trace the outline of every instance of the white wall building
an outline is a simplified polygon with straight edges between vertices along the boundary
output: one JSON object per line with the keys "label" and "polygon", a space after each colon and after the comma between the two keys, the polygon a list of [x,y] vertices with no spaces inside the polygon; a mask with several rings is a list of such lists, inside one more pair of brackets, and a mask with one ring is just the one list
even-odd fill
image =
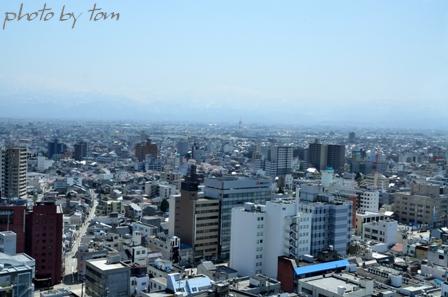
{"label": "white wall building", "polygon": [[251,276],[262,272],[264,240],[264,223],[265,213],[264,206],[251,203],[245,203],[245,208],[233,208],[232,210],[230,252],[230,267],[236,269],[240,275],[247,276]]}
{"label": "white wall building", "polygon": [[366,240],[373,240],[379,242],[385,243],[389,246],[394,245],[397,241],[397,235],[398,225],[397,221],[393,220],[382,220],[380,221],[375,221],[368,223],[363,223],[363,229],[362,238]]}
{"label": "white wall building", "polygon": [[290,200],[288,201],[285,200],[281,201],[269,201],[266,203],[265,212],[264,227],[265,241],[263,255],[263,274],[275,278],[277,277],[277,268],[278,256],[285,255],[285,245],[289,240],[285,243],[285,231],[287,227],[289,229],[290,224],[286,218],[296,216],[296,204],[294,200]]}
{"label": "white wall building", "polygon": [[159,198],[160,196],[161,200],[166,199],[168,200],[170,197],[172,195],[176,193],[176,189],[175,185],[167,184],[159,184]]}
{"label": "white wall building", "polygon": [[359,197],[359,206],[358,211],[363,212],[367,211],[372,212],[378,212],[379,208],[379,191],[372,191],[368,190],[362,192]]}
{"label": "white wall building", "polygon": [[130,290],[131,296],[141,296],[142,292],[146,292],[148,291],[149,281],[150,280],[148,274],[144,274],[140,276],[132,276],[131,274],[130,281]]}
{"label": "white wall building", "polygon": [[132,254],[132,262],[141,266],[147,266],[148,257],[147,254],[148,253],[146,248],[142,246],[135,246],[134,248],[133,246],[131,250]]}
{"label": "white wall building", "polygon": [[385,220],[386,219],[386,215],[382,213],[374,212],[357,212],[356,215],[356,221],[355,223],[356,227],[355,234],[358,235],[362,235],[363,229],[363,224],[368,223],[375,221]]}
{"label": "white wall building", "polygon": [[230,267],[238,270],[239,274],[246,276],[251,276],[258,273],[262,273],[273,278],[277,278],[277,260],[278,256],[286,255],[296,257],[297,258],[310,252],[311,233],[311,216],[307,214],[297,214],[296,200],[278,200],[276,201],[267,201],[266,206],[250,203],[246,203],[244,208],[234,208],[232,211],[232,218],[230,260]]}

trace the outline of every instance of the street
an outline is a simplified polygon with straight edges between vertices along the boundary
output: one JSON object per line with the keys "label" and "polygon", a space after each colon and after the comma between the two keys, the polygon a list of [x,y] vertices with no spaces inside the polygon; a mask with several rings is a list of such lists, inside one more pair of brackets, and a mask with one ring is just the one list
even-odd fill
{"label": "street", "polygon": [[66,253],[64,257],[65,265],[65,271],[64,276],[73,275],[77,272],[77,258],[75,257],[76,253],[77,252],[81,242],[81,240],[85,235],[87,231],[87,229],[91,221],[94,217],[95,215],[95,211],[98,203],[95,195],[94,203],[92,208],[87,219],[85,221],[78,232],[78,235],[73,245],[71,250],[67,253]]}

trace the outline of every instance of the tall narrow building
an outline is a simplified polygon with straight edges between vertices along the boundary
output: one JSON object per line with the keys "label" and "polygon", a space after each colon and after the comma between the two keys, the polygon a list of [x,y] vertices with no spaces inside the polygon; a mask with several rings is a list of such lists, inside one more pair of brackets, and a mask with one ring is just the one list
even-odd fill
{"label": "tall narrow building", "polygon": [[27,149],[24,147],[9,147],[3,151],[0,156],[1,170],[0,169],[1,181],[1,197],[8,198],[27,198]]}
{"label": "tall narrow building", "polygon": [[308,161],[311,166],[317,168],[315,169],[321,170],[326,169],[327,165],[327,147],[325,144],[321,144],[317,139],[314,143],[310,143],[309,145],[308,156]]}
{"label": "tall narrow building", "polygon": [[48,146],[47,155],[49,159],[53,159],[51,158],[59,156],[66,152],[67,148],[66,144],[62,143],[60,143],[58,139],[54,139],[53,141],[48,142]]}
{"label": "tall narrow building", "polygon": [[335,172],[340,173],[344,172],[345,160],[345,145],[329,144],[327,147],[327,166],[333,168]]}
{"label": "tall narrow building", "polygon": [[174,209],[175,213],[174,218],[174,234],[180,238],[181,242],[191,245],[193,250],[193,258],[194,262],[198,262],[203,259],[213,260],[217,260],[218,250],[219,222],[219,200],[203,198],[199,197],[199,182],[196,173],[196,167],[192,165],[189,174],[181,185],[181,194],[175,197],[174,202]]}
{"label": "tall narrow building", "polygon": [[[352,202],[346,201],[341,201],[322,195],[318,194],[314,199],[310,201],[306,198],[304,199],[300,198],[299,207],[299,212],[311,215],[310,248],[310,255],[317,256],[321,251],[332,249],[342,256],[346,256],[351,237],[353,211]],[[302,191],[299,195],[302,196]]]}
{"label": "tall narrow building", "polygon": [[272,146],[269,151],[268,158],[266,162],[265,169],[268,175],[273,177],[278,176],[284,176],[287,174],[291,173],[292,169],[293,151],[293,147],[287,146]]}
{"label": "tall narrow building", "polygon": [[80,161],[87,157],[87,143],[83,141],[80,141],[74,145],[74,149],[73,158],[78,161]]}
{"label": "tall narrow building", "polygon": [[63,224],[63,214],[61,208],[53,202],[40,202],[34,206],[32,212],[26,213],[26,242],[25,247],[26,253],[36,260],[36,273],[35,277],[37,286],[41,286],[45,287],[52,286],[61,282],[62,278],[62,246]]}

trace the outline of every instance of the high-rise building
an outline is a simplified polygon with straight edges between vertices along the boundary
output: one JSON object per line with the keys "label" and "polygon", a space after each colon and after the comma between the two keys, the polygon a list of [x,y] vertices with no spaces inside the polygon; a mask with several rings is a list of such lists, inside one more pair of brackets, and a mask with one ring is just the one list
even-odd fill
{"label": "high-rise building", "polygon": [[265,211],[265,220],[264,233],[266,237],[264,249],[263,262],[263,273],[273,278],[277,278],[277,272],[278,257],[284,255],[291,256],[295,258],[301,258],[302,256],[310,253],[311,226],[310,217],[308,214],[296,212],[298,209],[296,200],[278,200],[276,201],[267,201]]}
{"label": "high-rise building", "polygon": [[32,212],[26,213],[26,253],[36,260],[36,279],[37,283],[43,286],[52,286],[61,282],[62,278],[62,246],[63,224],[63,214],[61,208],[53,202],[41,202],[34,205]]}
{"label": "high-rise building", "polygon": [[356,209],[360,212],[378,212],[379,210],[379,198],[380,194],[379,191],[373,190],[364,190],[359,193],[359,198],[358,209]]}
{"label": "high-rise building", "polygon": [[265,237],[264,234],[264,222],[265,214],[264,205],[255,205],[252,203],[246,203],[245,208],[233,208],[231,226],[232,226],[230,248],[230,260],[229,264],[231,268],[236,269],[240,275],[249,276],[262,273],[263,259],[263,250]]}
{"label": "high-rise building", "polygon": [[310,143],[309,145],[308,154],[308,161],[310,166],[314,167],[319,170],[321,170],[326,169],[327,165],[327,146],[323,144],[322,144],[316,139],[314,143]]}
{"label": "high-rise building", "polygon": [[289,146],[272,146],[269,151],[268,158],[266,162],[266,166],[265,170],[269,176],[284,176],[287,174],[291,173],[292,169],[293,152],[294,148]]}
{"label": "high-rise building", "polygon": [[27,198],[27,149],[24,147],[9,147],[0,154],[0,159],[1,167],[0,171],[1,183],[1,187],[0,191],[1,197],[12,198]]}
{"label": "high-rise building", "polygon": [[178,141],[176,145],[176,149],[178,153],[182,156],[186,155],[190,149],[190,147],[187,139],[183,139],[183,140]]}
{"label": "high-rise building", "polygon": [[190,173],[181,184],[181,194],[174,197],[171,201],[170,206],[174,203],[171,211],[175,211],[174,218],[174,234],[180,238],[181,242],[191,245],[193,250],[193,261],[198,262],[202,259],[216,260],[218,255],[219,219],[219,200],[207,198],[200,198],[198,194],[199,188],[199,182],[196,173],[196,168],[193,164],[190,169]]}
{"label": "high-rise building", "polygon": [[341,173],[344,171],[345,161],[345,145],[344,145],[331,144],[327,145],[327,167],[330,167],[334,169],[336,173]]}
{"label": "high-rise building", "polygon": [[[342,256],[345,256],[350,242],[352,229],[352,215],[353,207],[352,202],[332,200],[327,197],[318,197],[313,202],[305,201],[299,203],[299,209],[300,213],[308,213],[311,217],[311,233],[310,254],[315,256],[320,252],[326,250],[333,250]],[[324,198],[320,202],[320,198]]]}
{"label": "high-rise building", "polygon": [[83,141],[79,142],[74,145],[74,149],[73,158],[78,161],[80,161],[87,157],[87,142]]}
{"label": "high-rise building", "polygon": [[264,205],[258,205],[251,203],[246,203],[243,208],[237,207],[232,209],[232,224],[230,258],[230,266],[235,269],[242,275],[250,276],[261,273],[273,278],[277,278],[278,256],[289,256],[295,258],[299,258],[305,254],[309,254],[311,233],[310,232],[311,224],[309,214],[298,214],[296,200],[279,200],[277,201],[269,201]]}
{"label": "high-rise building", "polygon": [[219,216],[220,220],[219,231],[219,259],[228,259],[230,254],[231,219],[231,211],[233,207],[239,206],[243,206],[245,202],[250,202],[260,204],[264,204],[272,198],[272,185],[270,179],[252,177],[236,176],[225,176],[227,177],[209,178],[205,179],[204,197],[209,198],[218,199],[220,202],[220,212]]}
{"label": "high-rise building", "polygon": [[333,168],[336,172],[341,173],[344,171],[345,161],[345,145],[329,144],[322,144],[316,139],[314,143],[309,143],[308,154],[308,161],[310,166],[315,168],[319,170],[323,170],[329,167]]}
{"label": "high-rise building", "polygon": [[59,156],[65,153],[67,149],[67,147],[64,143],[60,143],[58,139],[54,139],[53,141],[49,142],[48,143],[48,150],[47,155],[49,159],[52,159],[54,157]]}
{"label": "high-rise building", "polygon": [[201,162],[204,161],[205,157],[205,148],[200,146],[198,143],[194,143],[191,150],[191,158],[197,161],[197,162]]}
{"label": "high-rise building", "polygon": [[356,139],[356,135],[355,132],[350,132],[349,135],[348,139],[349,143],[355,143]]}
{"label": "high-rise building", "polygon": [[136,144],[135,149],[135,155],[139,162],[141,162],[145,161],[147,155],[151,155],[155,157],[157,157],[159,153],[158,147],[157,144],[152,143],[151,139],[148,139],[144,142]]}

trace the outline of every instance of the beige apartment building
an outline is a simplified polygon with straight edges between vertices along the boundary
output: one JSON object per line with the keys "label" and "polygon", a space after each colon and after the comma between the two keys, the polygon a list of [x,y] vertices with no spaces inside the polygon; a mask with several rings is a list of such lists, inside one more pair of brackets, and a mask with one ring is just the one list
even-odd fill
{"label": "beige apartment building", "polygon": [[3,198],[27,198],[27,148],[23,147],[9,147],[4,150],[0,149],[0,193]]}
{"label": "beige apartment building", "polygon": [[423,224],[433,226],[443,225],[447,222],[448,206],[448,190],[445,186],[441,186],[436,184],[424,183],[412,183],[410,192],[399,192],[394,194],[394,205],[393,209],[399,221],[399,222],[407,224]]}
{"label": "beige apartment building", "polygon": [[199,191],[198,187],[199,183],[197,179],[194,166],[193,165],[190,174],[181,185],[181,194],[175,197],[174,216],[174,235],[178,236],[182,243],[191,245],[193,250],[193,258],[195,262],[202,259],[213,260],[217,258],[218,252],[219,226],[219,199],[199,198]]}

